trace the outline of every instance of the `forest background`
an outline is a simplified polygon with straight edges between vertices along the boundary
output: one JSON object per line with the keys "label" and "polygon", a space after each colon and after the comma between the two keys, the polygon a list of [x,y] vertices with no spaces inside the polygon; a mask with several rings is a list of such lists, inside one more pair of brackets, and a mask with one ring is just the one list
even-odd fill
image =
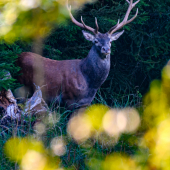
{"label": "forest background", "polygon": [[[138,4],[139,12],[137,19],[131,23],[124,27],[125,32],[120,39],[112,43],[111,69],[107,80],[102,86],[100,90],[105,101],[108,105],[112,106],[116,104],[124,106],[128,100],[131,106],[137,103],[139,97],[147,92],[150,82],[154,79],[160,78],[162,69],[169,59],[170,47],[169,41],[170,37],[169,32],[170,26],[169,17],[169,2],[164,0],[162,1],[148,1],[143,0]],[[54,25],[55,26],[50,34],[43,39],[41,43],[37,42],[38,46],[43,50],[38,52],[43,56],[48,58],[60,60],[71,59],[80,59],[86,57],[92,45],[92,44],[85,40],[82,34],[81,29],[76,26],[68,19],[67,23]],[[94,17],[98,17],[98,22],[101,32],[107,32],[112,26],[116,24],[118,19],[122,19],[127,9],[128,5],[124,0],[114,1],[101,0],[91,5],[87,4],[84,8],[80,8],[76,12],[76,19],[79,20],[81,15],[83,16],[85,23],[86,23],[94,28]],[[9,70],[13,76],[17,74],[18,70],[14,64],[16,58],[16,54],[20,54],[21,52],[34,51],[34,45],[36,44],[35,37],[29,39],[24,35],[19,32],[20,27],[16,27],[17,31],[15,37],[10,33],[6,37],[6,42],[1,39],[0,52],[0,67]],[[2,87],[13,89],[16,87],[16,82],[1,82],[0,88]],[[11,39],[18,40],[11,44]],[[31,21],[33,16],[27,14]],[[0,73],[1,80],[3,77],[3,73]],[[56,12],[52,15],[55,19]],[[134,11],[130,14],[133,16]],[[10,40],[10,44],[6,43]],[[27,38],[26,40],[21,38]],[[100,97],[98,99],[100,102]]]}
{"label": "forest background", "polygon": [[[124,27],[125,32],[116,42],[112,43],[111,68],[109,76],[98,92],[93,103],[101,103],[113,107],[139,106],[142,101],[142,96],[149,90],[149,86],[152,80],[157,79],[161,79],[161,70],[169,60],[170,52],[170,4],[169,0],[141,0],[137,6],[139,10],[138,17],[131,23]],[[19,68],[14,64],[18,53],[29,51],[38,52],[45,57],[58,60],[73,59],[80,59],[86,57],[92,45],[84,39],[80,28],[71,23],[69,17],[64,23],[56,19],[57,23],[53,24],[52,31],[42,36],[44,38],[40,39],[35,36],[35,32],[32,33],[33,36],[27,36],[20,32],[21,27],[13,27],[16,31],[14,36],[11,31],[7,34],[2,36],[0,44],[0,90],[4,88],[13,90],[20,85],[12,79],[4,80],[4,69],[10,71],[13,77],[18,74]],[[74,12],[75,18],[80,21],[81,14],[86,24],[95,27],[94,18],[97,17],[100,30],[100,32],[107,32],[112,26],[116,24],[118,19],[123,19],[125,13],[127,9],[128,5],[125,0],[99,0],[92,4],[87,4]],[[31,15],[37,12],[33,8],[30,13],[26,14],[26,17],[31,20],[35,15]],[[54,21],[57,14],[57,12],[52,15]],[[134,14],[135,10],[130,13],[131,18]],[[33,21],[38,21],[35,17]]]}

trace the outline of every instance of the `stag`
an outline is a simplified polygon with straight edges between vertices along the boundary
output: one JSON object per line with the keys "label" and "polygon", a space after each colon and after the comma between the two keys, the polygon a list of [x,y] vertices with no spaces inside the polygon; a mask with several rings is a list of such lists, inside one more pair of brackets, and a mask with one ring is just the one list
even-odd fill
{"label": "stag", "polygon": [[[45,94],[45,100],[48,102],[54,101],[57,103],[64,104],[68,109],[72,109],[76,108],[90,105],[95,96],[97,91],[106,79],[109,73],[110,69],[111,42],[116,40],[123,34],[124,30],[120,32],[115,32],[117,31],[127,24],[131,22],[136,18],[138,13],[138,8],[135,14],[132,18],[128,20],[129,15],[131,11],[139,1],[139,0],[134,3],[133,4],[133,0],[127,1],[129,6],[122,22],[118,20],[117,24],[110,29],[107,33],[99,33],[99,27],[97,22],[97,18],[95,18],[95,23],[96,27],[95,29],[91,27],[86,25],[81,16],[81,22],[78,22],[73,16],[71,12],[71,6],[66,5],[71,19],[74,24],[93,33],[93,35],[83,30],[82,32],[86,40],[91,41],[93,44],[86,58],[82,59],[67,60],[63,60],[59,61],[45,58],[37,54],[29,52],[25,52],[21,53],[18,59],[17,63],[21,68],[21,75],[17,78],[21,84],[23,84],[34,90],[34,85],[37,78],[42,79],[42,77],[35,74],[34,70],[38,68],[43,68],[43,80],[35,83],[39,86],[43,86],[43,94]],[[35,61],[41,61],[40,63]]]}

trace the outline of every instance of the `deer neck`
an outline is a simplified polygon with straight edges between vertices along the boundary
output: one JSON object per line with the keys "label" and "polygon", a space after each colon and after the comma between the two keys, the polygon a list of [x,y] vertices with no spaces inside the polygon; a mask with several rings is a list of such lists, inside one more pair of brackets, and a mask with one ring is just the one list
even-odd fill
{"label": "deer neck", "polygon": [[110,69],[110,54],[109,54],[106,56],[105,56],[99,52],[94,44],[89,52],[88,56],[82,60],[80,65],[82,73],[86,79],[90,88],[93,88],[98,89],[106,79],[109,73]]}

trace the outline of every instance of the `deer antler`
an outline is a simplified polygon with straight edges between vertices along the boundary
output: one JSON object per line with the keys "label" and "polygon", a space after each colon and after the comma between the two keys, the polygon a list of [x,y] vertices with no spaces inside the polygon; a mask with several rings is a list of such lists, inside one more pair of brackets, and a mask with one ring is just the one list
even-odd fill
{"label": "deer antler", "polygon": [[67,8],[69,12],[70,17],[73,23],[78,26],[82,28],[84,28],[94,33],[95,34],[97,34],[99,29],[97,21],[97,18],[95,18],[96,29],[93,29],[93,28],[86,25],[85,24],[82,18],[82,15],[81,18],[81,22],[83,23],[78,22],[73,16],[71,12],[71,6],[72,5],[68,6],[68,0],[67,0],[66,5]]}
{"label": "deer antler", "polygon": [[119,21],[121,20],[118,20],[118,23],[114,26],[108,31],[108,34],[112,35],[113,33],[120,29],[127,24],[133,21],[137,16],[138,12],[138,7],[136,13],[129,21],[128,18],[131,11],[140,0],[139,0],[134,3],[133,4],[133,0],[126,0],[129,4],[129,6],[127,10],[126,14],[122,22],[120,24]]}

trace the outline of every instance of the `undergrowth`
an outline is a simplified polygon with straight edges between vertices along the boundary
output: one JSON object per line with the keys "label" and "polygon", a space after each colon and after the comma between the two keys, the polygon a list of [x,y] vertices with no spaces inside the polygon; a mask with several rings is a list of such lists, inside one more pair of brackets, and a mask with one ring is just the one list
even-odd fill
{"label": "undergrowth", "polygon": [[[86,163],[94,157],[100,160],[104,159],[107,155],[114,152],[119,153],[125,153],[129,155],[133,155],[137,150],[138,146],[131,142],[132,139],[137,141],[137,136],[129,134],[122,134],[120,138],[115,145],[110,144],[112,139],[107,138],[107,143],[104,138],[96,139],[89,139],[86,141],[81,143],[77,143],[67,132],[67,125],[70,118],[74,115],[76,111],[69,111],[64,108],[59,106],[55,107],[53,102],[50,107],[49,113],[42,117],[28,116],[27,117],[23,116],[21,122],[9,121],[9,123],[5,125],[0,125],[0,162],[1,170],[18,169],[17,163],[9,161],[8,157],[4,153],[4,144],[12,137],[20,137],[22,138],[28,136],[33,136],[37,139],[43,142],[43,143],[46,148],[50,148],[50,145],[53,138],[58,137],[62,137],[66,144],[66,150],[65,154],[60,157],[61,161],[61,166],[70,169],[89,169]],[[132,103],[138,105],[141,101],[141,96],[137,92],[131,99],[131,95],[127,96],[128,100],[120,97],[120,99],[113,99],[113,106],[118,108],[132,105]],[[102,89],[98,91],[98,92],[92,104],[97,103],[108,105],[104,98],[106,96],[101,95]],[[36,122],[42,122],[45,126],[45,132],[41,135],[35,128]],[[49,118],[47,115],[51,115],[50,123],[47,123]]]}

